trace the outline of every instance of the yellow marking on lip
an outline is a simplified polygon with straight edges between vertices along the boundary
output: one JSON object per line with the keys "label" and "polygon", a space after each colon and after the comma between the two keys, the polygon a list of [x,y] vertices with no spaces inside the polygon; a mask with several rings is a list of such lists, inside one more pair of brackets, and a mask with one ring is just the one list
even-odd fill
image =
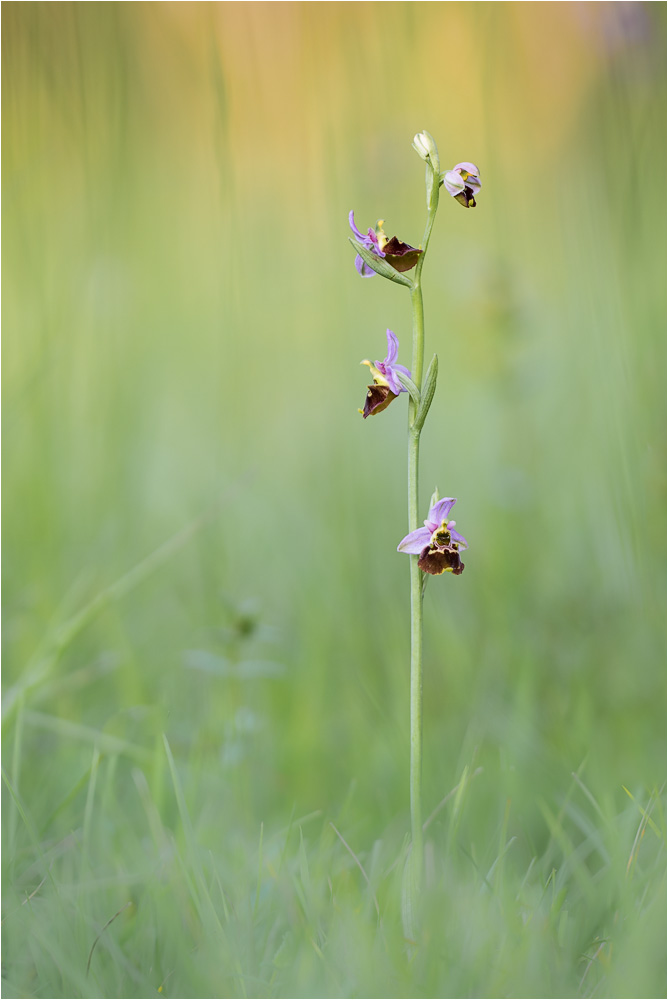
{"label": "yellow marking on lip", "polygon": [[382,220],[378,220],[376,231],[378,242],[379,249],[382,251],[386,245],[389,241],[383,229],[384,224],[384,220],[380,219]]}

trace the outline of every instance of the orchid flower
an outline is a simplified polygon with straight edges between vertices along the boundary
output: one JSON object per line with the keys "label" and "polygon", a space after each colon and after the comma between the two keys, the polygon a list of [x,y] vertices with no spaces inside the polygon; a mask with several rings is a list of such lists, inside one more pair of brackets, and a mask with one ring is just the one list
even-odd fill
{"label": "orchid flower", "polygon": [[468,547],[465,538],[454,529],[456,522],[448,519],[451,510],[456,502],[456,498],[443,498],[433,504],[423,527],[411,532],[399,543],[397,550],[404,553],[419,555],[418,566],[423,572],[438,576],[445,572],[451,572],[455,575],[460,575],[465,568],[458,553]]}
{"label": "orchid flower", "polygon": [[[420,255],[423,251],[401,241],[395,236],[388,239],[383,229],[384,222],[380,219],[375,230],[369,228],[366,235],[359,231],[354,222],[354,211],[350,211],[349,216],[349,224],[355,238],[363,247],[378,257],[385,258],[395,270],[401,272],[409,270],[415,266]],[[355,259],[355,266],[359,274],[363,277],[372,277],[375,273],[358,253]]]}
{"label": "orchid flower", "polygon": [[360,363],[368,366],[373,376],[373,383],[368,386],[364,409],[360,411],[365,419],[370,415],[375,415],[383,410],[402,392],[407,391],[396,376],[397,370],[409,378],[411,374],[405,366],[396,363],[398,356],[399,344],[397,336],[388,328],[386,332],[387,336],[388,351],[387,356],[383,361],[372,362],[365,360]]}
{"label": "orchid flower", "polygon": [[481,190],[481,184],[478,167],[469,162],[463,162],[456,165],[453,169],[442,174],[442,181],[449,194],[465,207],[476,207],[475,195]]}

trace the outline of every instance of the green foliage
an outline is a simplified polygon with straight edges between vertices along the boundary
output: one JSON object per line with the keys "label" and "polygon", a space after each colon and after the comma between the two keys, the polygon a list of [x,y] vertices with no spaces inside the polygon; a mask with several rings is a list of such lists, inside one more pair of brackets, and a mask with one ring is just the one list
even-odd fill
{"label": "green foliage", "polygon": [[[664,7],[638,4],[623,22],[615,5],[411,4],[296,4],[253,5],[5,4],[4,9],[4,582],[3,995],[48,997],[659,996],[665,992],[664,538],[665,204]],[[374,422],[358,418],[365,382],[359,363],[390,325],[409,364],[410,300],[354,273],[346,216],[392,218],[392,229],[417,244],[424,215],[422,166],[409,143],[422,123],[437,136],[445,167],[467,157],[480,164],[484,188],[474,212],[442,204],[422,277],[428,296],[429,347],[440,355],[439,386],[423,436],[423,510],[433,484],[458,499],[457,520],[470,545],[462,577],[433,580],[425,593],[425,791],[427,884],[415,945],[402,940],[400,906],[408,817],[408,566],[394,549],[405,532],[405,394]],[[408,68],[402,87],[384,87],[390,65]],[[361,92],[360,64],[374,86]]]}
{"label": "green foliage", "polygon": [[435,353],[428,367],[424,382],[422,397],[420,401],[413,426],[415,431],[420,431],[424,423],[434,397],[438,374],[438,359]]}

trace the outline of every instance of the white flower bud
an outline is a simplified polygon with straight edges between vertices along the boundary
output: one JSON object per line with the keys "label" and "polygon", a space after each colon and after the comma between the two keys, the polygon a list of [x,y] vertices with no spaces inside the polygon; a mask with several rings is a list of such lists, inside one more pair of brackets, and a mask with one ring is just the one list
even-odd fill
{"label": "white flower bud", "polygon": [[412,143],[413,147],[423,160],[427,161],[429,158],[429,149],[423,139],[423,133],[417,133],[414,138]]}
{"label": "white flower bud", "polygon": [[421,158],[430,164],[437,173],[440,169],[438,150],[435,142],[432,136],[426,130],[416,134],[412,142],[413,147]]}

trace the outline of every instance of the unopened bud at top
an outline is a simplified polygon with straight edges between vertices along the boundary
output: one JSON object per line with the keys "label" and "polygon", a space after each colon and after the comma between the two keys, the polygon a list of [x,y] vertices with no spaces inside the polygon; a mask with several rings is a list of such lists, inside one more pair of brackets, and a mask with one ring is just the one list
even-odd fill
{"label": "unopened bud at top", "polygon": [[416,134],[412,142],[413,147],[423,160],[430,163],[435,171],[440,171],[440,164],[437,146],[432,136],[426,130]]}

